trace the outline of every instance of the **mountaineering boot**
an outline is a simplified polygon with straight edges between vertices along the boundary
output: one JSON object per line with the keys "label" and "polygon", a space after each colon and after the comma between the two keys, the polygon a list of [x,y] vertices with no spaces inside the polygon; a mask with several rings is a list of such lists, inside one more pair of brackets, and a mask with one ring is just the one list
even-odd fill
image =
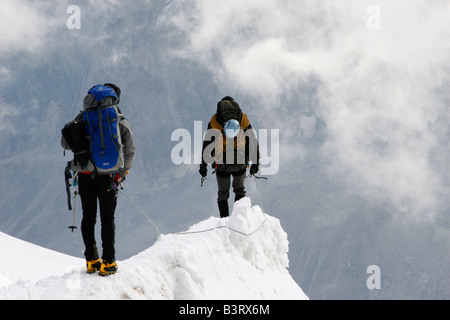
{"label": "mountaineering boot", "polygon": [[115,262],[109,263],[105,261],[103,261],[100,268],[99,275],[104,276],[108,276],[117,272],[118,268],[117,264]]}
{"label": "mountaineering boot", "polygon": [[221,218],[225,218],[229,216],[228,200],[221,200],[217,202],[219,203],[218,204],[220,215]]}
{"label": "mountaineering boot", "polygon": [[99,270],[100,270],[102,262],[101,259],[96,259],[98,260],[91,260],[86,262],[87,269],[87,273],[94,273]]}
{"label": "mountaineering boot", "polygon": [[243,194],[235,194],[235,197],[234,202],[236,202],[245,197],[245,193]]}

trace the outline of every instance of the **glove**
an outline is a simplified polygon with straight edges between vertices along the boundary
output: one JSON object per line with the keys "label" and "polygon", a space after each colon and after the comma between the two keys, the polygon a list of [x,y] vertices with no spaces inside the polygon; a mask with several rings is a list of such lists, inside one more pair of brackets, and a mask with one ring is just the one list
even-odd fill
{"label": "glove", "polygon": [[259,164],[252,164],[250,168],[250,175],[255,175],[259,170]]}
{"label": "glove", "polygon": [[114,182],[117,186],[118,185],[121,183],[122,179],[122,175],[118,173],[114,175],[113,180],[114,178]]}
{"label": "glove", "polygon": [[200,163],[200,167],[199,172],[202,177],[206,177],[207,175],[207,165],[202,163],[201,165]]}

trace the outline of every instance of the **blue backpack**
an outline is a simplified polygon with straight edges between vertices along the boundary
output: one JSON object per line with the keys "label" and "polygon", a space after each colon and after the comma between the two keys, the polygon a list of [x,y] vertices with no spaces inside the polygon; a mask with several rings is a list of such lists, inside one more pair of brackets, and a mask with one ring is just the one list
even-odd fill
{"label": "blue backpack", "polygon": [[99,174],[114,174],[120,172],[124,166],[124,155],[119,126],[119,121],[122,116],[116,104],[118,98],[114,90],[108,86],[97,85],[89,90],[88,95],[84,101],[86,110],[83,113],[83,122],[86,130],[87,138],[90,143],[91,162],[95,165],[95,169],[90,171],[95,171]]}

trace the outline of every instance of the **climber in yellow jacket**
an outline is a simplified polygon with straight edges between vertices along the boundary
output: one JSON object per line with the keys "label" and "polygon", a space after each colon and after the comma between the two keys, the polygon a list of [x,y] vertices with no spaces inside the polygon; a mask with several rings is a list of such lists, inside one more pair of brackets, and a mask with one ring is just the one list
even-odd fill
{"label": "climber in yellow jacket", "polygon": [[250,174],[256,174],[259,170],[259,148],[257,140],[247,115],[241,109],[238,103],[231,97],[227,96],[218,102],[216,114],[213,115],[208,125],[208,130],[203,143],[202,161],[199,172],[205,178],[207,174],[207,165],[211,164],[216,174],[218,186],[218,207],[222,218],[229,216],[228,200],[230,194],[231,176],[233,176],[232,186],[236,201],[246,196],[244,183],[246,174],[246,170],[251,162]]}

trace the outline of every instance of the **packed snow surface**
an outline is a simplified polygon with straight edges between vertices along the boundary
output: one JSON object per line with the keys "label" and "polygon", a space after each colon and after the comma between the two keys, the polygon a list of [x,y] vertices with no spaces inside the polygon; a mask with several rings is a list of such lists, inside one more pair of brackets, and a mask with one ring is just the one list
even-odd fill
{"label": "packed snow surface", "polygon": [[65,255],[8,236],[0,232],[0,250],[2,254],[0,265],[0,299],[200,299],[309,299],[288,272],[288,239],[278,219],[263,213],[259,206],[252,206],[250,198],[244,198],[234,204],[232,215],[228,218],[223,219],[212,217],[193,226],[186,231],[175,234],[161,235],[156,243],[148,249],[124,261],[118,261],[119,272],[107,278],[85,273],[85,260]]}

